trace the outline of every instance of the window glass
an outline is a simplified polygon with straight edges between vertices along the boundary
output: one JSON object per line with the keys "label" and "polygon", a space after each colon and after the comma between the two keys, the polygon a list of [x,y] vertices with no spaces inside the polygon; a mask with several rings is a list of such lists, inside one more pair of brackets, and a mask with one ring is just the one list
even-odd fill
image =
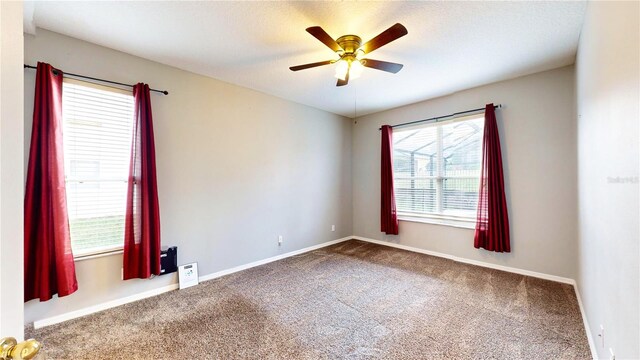
{"label": "window glass", "polygon": [[110,88],[73,80],[65,79],[63,86],[63,133],[67,202],[70,226],[72,248],[75,256],[79,256],[122,248],[124,239],[124,220],[132,138],[133,112],[133,97],[130,93]]}
{"label": "window glass", "polygon": [[434,123],[412,128],[394,130],[394,184],[397,210],[402,215],[466,218],[474,218],[476,212],[481,163],[482,136],[484,120],[482,115],[475,116],[448,122]]}

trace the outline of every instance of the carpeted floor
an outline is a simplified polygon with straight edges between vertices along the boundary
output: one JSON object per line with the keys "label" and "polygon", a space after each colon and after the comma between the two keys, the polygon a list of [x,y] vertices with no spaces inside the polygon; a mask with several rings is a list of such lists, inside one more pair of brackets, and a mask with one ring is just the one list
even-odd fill
{"label": "carpeted floor", "polygon": [[577,301],[572,286],[459,263],[439,258],[353,240],[206,282],[192,288],[171,292],[78,319],[36,330],[27,327],[27,336],[42,340],[48,358],[57,359],[443,359],[589,359],[590,353]]}

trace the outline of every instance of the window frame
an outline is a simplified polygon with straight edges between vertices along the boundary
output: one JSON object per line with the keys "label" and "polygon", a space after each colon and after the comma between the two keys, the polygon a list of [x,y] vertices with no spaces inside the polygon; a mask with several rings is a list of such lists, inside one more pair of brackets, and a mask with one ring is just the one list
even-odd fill
{"label": "window frame", "polygon": [[[462,122],[479,119],[483,119],[482,123],[484,127],[484,113],[477,113],[444,120],[436,121],[426,124],[416,124],[402,129],[403,131],[412,130],[417,130],[429,127],[436,127],[437,171],[437,175],[433,176],[425,175],[419,176],[397,177],[393,174],[394,184],[394,191],[397,189],[395,184],[397,179],[413,180],[433,180],[435,183],[435,191],[437,212],[429,213],[408,212],[397,210],[398,221],[415,222],[450,226],[471,229],[475,228],[477,218],[476,214],[465,216],[466,215],[446,214],[443,212],[444,202],[444,188],[445,180],[450,179],[469,179],[478,180],[478,192],[479,186],[480,174],[476,177],[472,176],[445,176],[444,172],[443,149],[443,126],[449,124],[457,122]],[[396,201],[396,209],[398,209],[398,205]]]}
{"label": "window frame", "polygon": [[[122,242],[116,245],[97,247],[85,251],[73,252],[74,261],[81,261],[106,256],[122,254],[124,250],[124,231],[122,237]],[[121,94],[133,97],[131,91],[120,88],[72,78],[65,77],[63,80],[63,98],[64,96],[64,83],[68,83],[89,88]],[[65,191],[67,194],[69,189],[68,185],[72,182],[78,183],[95,182],[99,183],[104,182],[128,182],[128,178],[123,180],[121,179],[85,179],[78,177],[70,178],[67,173],[66,165],[67,161],[65,152]],[[67,127],[63,112],[62,125],[63,131]],[[66,196],[67,209],[69,206],[69,196]],[[134,104],[132,102],[132,114],[135,114]],[[132,117],[131,122],[132,128],[135,120]],[[126,207],[125,209],[125,217],[126,215]]]}

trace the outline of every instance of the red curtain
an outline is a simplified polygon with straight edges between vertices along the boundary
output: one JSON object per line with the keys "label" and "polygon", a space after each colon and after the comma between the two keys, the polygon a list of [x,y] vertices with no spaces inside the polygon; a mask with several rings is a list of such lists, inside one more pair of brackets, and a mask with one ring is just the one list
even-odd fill
{"label": "red curtain", "polygon": [[487,104],[485,111],[485,120],[482,151],[482,165],[479,195],[477,219],[474,241],[475,248],[483,248],[490,251],[501,252],[510,252],[509,225],[506,200],[505,196],[501,150],[495,111],[493,104]]}
{"label": "red curtain", "polygon": [[149,85],[138,83],[133,89],[135,112],[134,126],[128,185],[123,264],[124,279],[141,278],[149,278],[152,274],[160,275],[160,225],[159,206],[157,190],[154,137]]}
{"label": "red curtain", "polygon": [[381,129],[382,138],[381,155],[381,231],[387,234],[397,235],[399,233],[394,190],[393,169],[393,141],[392,128],[385,124]]}
{"label": "red curtain", "polygon": [[74,293],[78,288],[75,272],[74,258],[72,253],[67,209],[63,152],[62,117],[62,87],[63,73],[50,65],[38,62],[37,68],[32,131],[25,194],[24,215],[24,302],[37,298],[41,301],[49,300],[56,293],[61,297]]}

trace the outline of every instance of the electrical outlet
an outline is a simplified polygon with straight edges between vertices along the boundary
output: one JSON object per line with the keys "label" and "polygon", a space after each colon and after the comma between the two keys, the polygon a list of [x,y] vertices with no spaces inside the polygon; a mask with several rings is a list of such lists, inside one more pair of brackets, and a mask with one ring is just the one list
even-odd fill
{"label": "electrical outlet", "polygon": [[332,225],[331,227],[331,231],[334,232],[335,230],[335,225]]}
{"label": "electrical outlet", "polygon": [[280,235],[278,237],[278,245],[281,246],[283,242],[283,237],[284,236]]}
{"label": "electrical outlet", "polygon": [[605,346],[605,336],[604,327],[601,323],[600,327],[600,331],[598,335],[600,338],[601,347],[604,348]]}

